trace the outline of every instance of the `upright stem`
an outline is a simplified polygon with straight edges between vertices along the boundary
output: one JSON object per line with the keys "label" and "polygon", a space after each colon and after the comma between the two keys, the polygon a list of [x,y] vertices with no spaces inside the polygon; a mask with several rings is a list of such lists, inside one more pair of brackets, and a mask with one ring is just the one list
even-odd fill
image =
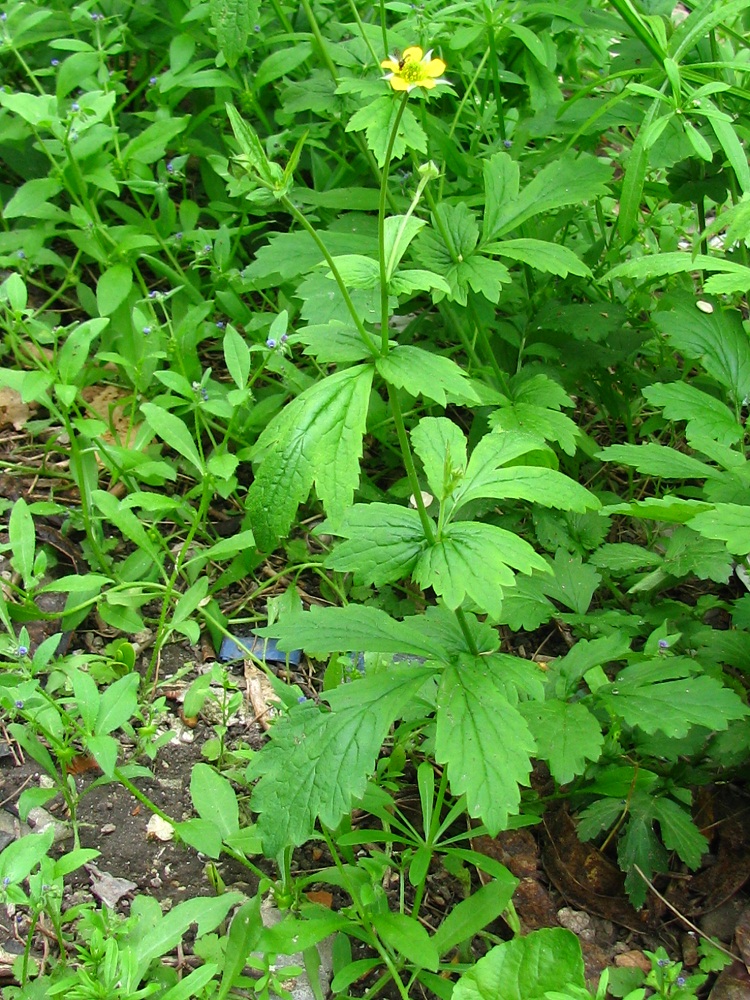
{"label": "upright stem", "polygon": [[391,130],[382,171],[378,217],[378,231],[380,278],[381,320],[381,356],[387,355],[389,348],[389,324],[388,283],[385,238],[385,216],[390,162],[399,128],[408,98],[408,91],[405,91],[398,109]]}
{"label": "upright stem", "polygon": [[426,540],[432,546],[436,540],[431,519],[427,513],[421,493],[420,485],[407,436],[400,403],[397,392],[392,385],[386,383],[392,413],[403,460],[407,475]]}
{"label": "upright stem", "polygon": [[313,239],[323,255],[340,290],[355,326],[360,337],[372,355],[376,356],[380,353],[376,343],[364,326],[343,279],[332,257],[320,236],[304,215],[291,201],[288,197],[284,196],[280,201],[287,210],[308,233]]}

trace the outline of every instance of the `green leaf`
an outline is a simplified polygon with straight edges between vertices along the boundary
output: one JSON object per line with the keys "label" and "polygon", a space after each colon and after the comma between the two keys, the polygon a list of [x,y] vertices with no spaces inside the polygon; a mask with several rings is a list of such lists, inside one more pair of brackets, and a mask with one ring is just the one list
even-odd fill
{"label": "green leaf", "polygon": [[441,955],[445,954],[453,948],[465,942],[471,941],[473,937],[496,919],[506,909],[519,882],[506,868],[503,878],[498,874],[492,881],[482,886],[475,892],[452,908],[440,925],[433,938],[435,946]]}
{"label": "green leaf", "polygon": [[190,121],[190,116],[186,115],[182,117],[169,117],[158,120],[149,125],[126,145],[121,153],[124,164],[134,161],[139,164],[150,164],[164,156],[168,146],[172,145],[172,140],[186,129]]}
{"label": "green leaf", "polygon": [[247,386],[251,365],[251,357],[250,350],[245,340],[232,325],[228,325],[223,341],[223,350],[228,372],[239,389],[243,389]]}
{"label": "green leaf", "polygon": [[152,402],[145,402],[141,404],[141,409],[150,427],[168,446],[188,460],[196,469],[201,476],[204,472],[204,464],[198,451],[191,434],[183,420],[163,407]]}
{"label": "green leaf", "polygon": [[324,712],[308,703],[294,707],[272,727],[269,742],[250,764],[249,775],[260,779],[253,792],[253,809],[260,814],[258,825],[266,855],[274,857],[286,846],[302,844],[313,835],[316,819],[333,829],[351,809],[353,801],[364,794],[368,776],[372,770],[390,726],[433,672],[431,668],[395,664],[384,671],[328,692],[323,696],[330,702],[331,712]]}
{"label": "green leaf", "polygon": [[34,577],[34,567],[36,543],[36,531],[33,518],[27,503],[23,497],[19,497],[12,505],[9,518],[8,529],[9,542],[12,554],[10,562],[13,569],[21,574],[25,589],[31,588]]}
{"label": "green leaf", "polygon": [[482,498],[505,499],[526,499],[543,506],[582,512],[599,507],[599,502],[593,494],[565,475],[554,470],[535,466],[516,465],[505,468],[496,468],[502,463],[510,461],[539,444],[539,439],[520,434],[514,441],[514,435],[506,432],[493,432],[483,437],[472,454],[464,478],[455,491],[454,498],[457,510],[472,500]]}
{"label": "green leaf", "polygon": [[102,316],[110,316],[127,298],[133,284],[133,276],[131,268],[125,264],[117,264],[101,274],[97,284],[96,294],[99,311]]}
{"label": "green leaf", "polygon": [[380,912],[372,915],[372,923],[377,933],[386,944],[398,954],[402,955],[414,966],[436,972],[439,965],[439,955],[437,947],[424,928],[416,918],[395,912]]}
{"label": "green leaf", "polygon": [[603,701],[608,709],[630,726],[637,727],[649,734],[660,732],[672,738],[684,738],[694,724],[708,729],[725,730],[729,721],[744,718],[749,712],[737,695],[713,677],[698,676],[675,680],[669,680],[651,684],[641,684],[637,681],[616,682],[597,691],[597,698]]}
{"label": "green leaf", "polygon": [[191,772],[190,793],[195,808],[201,818],[215,825],[224,841],[239,830],[239,817],[237,797],[229,781],[206,764],[198,762],[194,765]]}
{"label": "green leaf", "polygon": [[384,252],[386,264],[386,275],[388,279],[392,277],[406,250],[419,231],[426,225],[425,221],[412,216],[401,215],[388,217],[384,221]]}
{"label": "green leaf", "polygon": [[658,97],[653,103],[637,135],[628,158],[622,185],[619,213],[617,223],[618,234],[624,243],[628,242],[636,226],[636,220],[640,209],[649,155],[649,147],[648,143],[650,128],[660,103]]}
{"label": "green leaf", "polygon": [[508,240],[483,246],[484,252],[495,254],[525,263],[538,270],[565,277],[570,273],[583,276],[590,276],[590,270],[573,251],[566,247],[547,241],[527,238]]}
{"label": "green leaf", "polygon": [[137,709],[140,677],[137,673],[125,675],[110,685],[102,692],[95,729],[97,735],[107,734],[120,727],[134,715]]}
{"label": "green leaf", "polygon": [[520,709],[537,744],[537,757],[548,761],[552,775],[560,786],[571,782],[575,776],[584,773],[588,761],[595,761],[599,759],[604,740],[599,722],[581,702],[570,703],[557,700],[550,700],[542,703],[529,701],[521,704]]}
{"label": "green leaf", "polygon": [[669,447],[652,442],[641,445],[611,445],[598,452],[596,457],[606,461],[612,461],[636,468],[639,472],[668,479],[714,479],[723,477],[722,471],[699,460]]}
{"label": "green leaf", "polygon": [[72,684],[76,706],[84,726],[89,732],[93,732],[99,711],[100,695],[96,684],[89,674],[81,670],[75,670],[70,677]]}
{"label": "green leaf", "polygon": [[661,253],[657,253],[625,262],[614,267],[601,279],[608,281],[625,278],[631,278],[635,280],[649,280],[675,274],[696,272],[701,270],[727,272],[737,274],[747,274],[750,279],[750,269],[731,261],[702,254],[693,254],[686,251],[672,251]]}
{"label": "green leaf", "polygon": [[450,609],[458,608],[468,595],[482,610],[499,619],[502,609],[503,587],[512,587],[516,578],[510,567],[529,573],[534,569],[547,571],[547,564],[526,541],[506,530],[494,525],[463,521],[457,521],[447,525],[439,539],[419,556],[413,574],[415,581],[423,588],[432,587],[445,601]]}
{"label": "green leaf", "polygon": [[332,530],[348,540],[338,544],[326,559],[325,564],[340,572],[352,572],[358,582],[379,587],[406,577],[410,574],[421,552],[427,543],[417,511],[391,503],[354,504]]}
{"label": "green leaf", "polygon": [[[341,278],[348,288],[371,289],[379,282],[379,266],[377,261],[369,257],[357,254],[347,254],[333,258]],[[332,272],[328,270],[327,277],[333,278]]]}
{"label": "green leaf", "polygon": [[116,768],[119,744],[116,738],[108,735],[86,736],[85,743],[86,749],[93,755],[106,778],[112,779]]}
{"label": "green leaf", "polygon": [[651,498],[646,500],[629,503],[609,505],[603,507],[601,513],[605,515],[616,514],[626,514],[634,517],[672,523],[686,523],[698,513],[713,509],[712,505],[703,501],[691,500],[673,497]]}
{"label": "green leaf", "polygon": [[442,501],[452,492],[457,476],[462,476],[466,469],[467,457],[466,438],[462,431],[453,421],[443,417],[424,417],[411,432],[411,439],[416,452],[422,462],[429,487],[436,496]]}
{"label": "green leaf", "polygon": [[262,61],[253,77],[253,85],[259,89],[286,75],[291,73],[306,61],[312,53],[312,45],[308,42],[296,40],[294,45],[280,48],[273,52]]}
{"label": "green leaf", "polygon": [[633,907],[640,908],[645,903],[647,891],[646,883],[634,868],[637,864],[647,879],[652,879],[655,872],[666,872],[668,868],[667,853],[654,832],[652,815],[646,810],[639,809],[632,812],[631,817],[618,841],[618,863],[621,869],[626,872],[625,887]]}
{"label": "green leaf", "polygon": [[125,950],[134,952],[133,961],[137,969],[135,987],[140,981],[153,960],[166,954],[176,947],[192,924],[197,924],[197,938],[214,929],[227,917],[230,910],[244,899],[241,893],[235,892],[227,892],[220,896],[212,897],[198,897],[179,903],[157,921],[144,940],[139,941],[137,947],[126,946]]}
{"label": "green leaf", "polygon": [[[3,215],[5,219],[26,217],[31,218],[49,217],[43,210],[49,208],[48,203],[50,199],[55,197],[62,189],[62,185],[59,180],[50,177],[30,179],[17,188],[8,202],[3,208]],[[61,210],[56,210],[62,214]]]}
{"label": "green leaf", "polygon": [[52,845],[54,834],[54,827],[51,823],[42,833],[23,836],[7,845],[0,854],[0,879],[9,879],[11,885],[19,883],[32,873],[46,855]]}
{"label": "green leaf", "polygon": [[248,956],[256,946],[263,929],[263,923],[260,913],[261,897],[259,893],[240,907],[233,917],[227,938],[225,959],[222,968],[222,977],[216,1000],[226,1000],[232,988],[237,982],[246,964]]}
{"label": "green leaf", "polygon": [[747,555],[750,551],[750,507],[744,505],[728,503],[719,503],[709,510],[705,510],[688,520],[687,524],[705,538],[718,539],[724,541],[728,550],[737,555]]}
{"label": "green leaf", "polygon": [[481,819],[493,836],[507,825],[508,815],[518,813],[520,802],[520,785],[527,785],[531,767],[530,756],[535,750],[534,740],[523,717],[503,696],[498,681],[503,668],[480,657],[463,656],[445,668],[441,678],[437,701],[436,761],[447,766],[453,795],[466,794],[468,813]]}
{"label": "green leaf", "polygon": [[488,235],[494,238],[519,227],[534,216],[569,205],[574,205],[609,194],[608,183],[612,175],[611,168],[590,155],[566,153],[543,168],[515,199],[506,201],[499,209],[492,232]]}
{"label": "green leaf", "polygon": [[512,159],[508,153],[502,152],[495,154],[483,162],[483,169],[485,196],[485,208],[482,220],[482,244],[487,243],[499,230],[505,206],[518,198],[520,173],[518,162]]}
{"label": "green leaf", "polygon": [[414,616],[402,622],[397,621],[378,608],[351,604],[343,608],[312,606],[310,611],[293,616],[288,624],[283,621],[271,627],[257,630],[259,635],[278,639],[279,647],[283,650],[302,648],[323,653],[350,651],[397,653],[439,658],[446,656],[443,645],[436,641],[424,627],[424,619],[420,616]]}
{"label": "green leaf", "polygon": [[211,0],[210,5],[211,22],[216,32],[218,46],[222,51],[229,66],[233,68],[246,50],[248,39],[255,23],[259,20],[259,0]]}
{"label": "green leaf", "polygon": [[543,578],[538,582],[544,593],[549,597],[558,601],[578,614],[585,614],[588,610],[593,596],[601,581],[601,576],[593,567],[583,563],[581,558],[559,549],[555,554],[553,563],[554,579]]}
{"label": "green leaf", "polygon": [[274,187],[281,177],[281,171],[278,165],[270,163],[263,147],[255,131],[231,104],[225,104],[226,109],[233,132],[242,152],[252,168],[265,183]]}
{"label": "green leaf", "polygon": [[659,798],[653,802],[654,816],[659,823],[662,840],[668,850],[677,852],[682,861],[690,868],[694,870],[700,867],[702,857],[708,850],[708,841],[700,832],[692,820],[688,810],[669,799]]}
{"label": "green leaf", "polygon": [[288,532],[299,504],[306,500],[313,482],[326,512],[335,522],[351,504],[359,479],[359,467],[373,372],[371,366],[356,366],[333,374],[312,386],[285,407],[260,436],[254,452],[265,452],[248,495],[247,505],[258,546],[265,551],[274,548],[279,538]]}
{"label": "green leaf", "polygon": [[689,357],[700,361],[705,370],[729,391],[735,406],[741,406],[745,398],[750,396],[750,340],[743,326],[740,313],[735,310],[725,310],[717,303],[713,302],[713,312],[705,313],[697,308],[692,296],[671,296],[663,304],[666,310],[653,313],[653,322],[666,336],[670,346]]}
{"label": "green leaf", "polygon": [[704,434],[723,444],[731,445],[743,438],[743,431],[731,411],[719,400],[688,383],[677,382],[668,384],[658,383],[644,388],[643,395],[650,402],[663,408],[664,416],[672,420],[687,420],[686,434],[690,439],[694,433]]}
{"label": "green leaf", "polygon": [[496,946],[463,975],[453,989],[452,1000],[543,1000],[548,992],[559,990],[563,985],[583,989],[585,985],[585,972],[580,943],[574,933],[562,928],[545,928]]}
{"label": "green leaf", "polygon": [[444,406],[449,402],[477,405],[480,401],[465,372],[451,359],[412,345],[399,345],[390,351],[388,355],[377,360],[376,365],[378,372],[387,382],[416,396],[422,395]]}
{"label": "green leaf", "polygon": [[[380,168],[384,167],[387,147],[398,114],[400,102],[389,95],[384,95],[357,111],[351,118],[346,126],[346,132],[364,130],[368,147],[373,152]],[[427,141],[424,131],[417,121],[408,105],[403,112],[394,144],[392,155],[393,161],[402,158],[407,148],[423,154],[427,153]]]}

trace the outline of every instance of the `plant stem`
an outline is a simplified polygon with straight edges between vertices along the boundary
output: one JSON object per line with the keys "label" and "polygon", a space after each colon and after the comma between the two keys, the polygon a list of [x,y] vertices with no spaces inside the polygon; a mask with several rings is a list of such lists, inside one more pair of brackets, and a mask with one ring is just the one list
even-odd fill
{"label": "plant stem", "polygon": [[426,510],[404,423],[401,407],[397,391],[391,384],[387,383],[387,387],[391,409],[403,460],[407,475],[426,540],[432,546],[435,541],[435,536],[433,524]]}
{"label": "plant stem", "polygon": [[381,324],[381,356],[387,356],[389,348],[389,307],[388,284],[385,239],[385,215],[390,163],[401,120],[408,100],[408,91],[405,91],[394,119],[386,150],[382,172],[378,216],[378,233],[380,276]]}
{"label": "plant stem", "polygon": [[291,201],[285,194],[281,199],[281,202],[287,210],[312,238],[320,250],[330,269],[333,277],[337,284],[359,335],[363,342],[374,357],[378,357],[379,351],[376,343],[364,326],[336,264],[320,236],[304,215]]}

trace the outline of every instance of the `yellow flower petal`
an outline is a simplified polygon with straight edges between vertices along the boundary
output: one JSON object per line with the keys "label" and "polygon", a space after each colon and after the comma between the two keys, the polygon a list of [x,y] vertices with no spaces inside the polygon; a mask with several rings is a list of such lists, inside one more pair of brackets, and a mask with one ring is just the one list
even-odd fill
{"label": "yellow flower petal", "polygon": [[430,77],[439,77],[444,73],[447,67],[445,62],[438,58],[434,58],[424,66],[424,72]]}
{"label": "yellow flower petal", "polygon": [[384,60],[380,63],[381,68],[387,69],[395,73],[399,71],[399,62],[391,58],[388,59]]}
{"label": "yellow flower petal", "polygon": [[397,75],[395,75],[387,82],[389,82],[393,90],[401,92],[408,91],[415,86]]}
{"label": "yellow flower petal", "polygon": [[405,49],[402,54],[402,60],[412,62],[421,62],[423,55],[423,51],[421,47],[417,46],[410,46]]}

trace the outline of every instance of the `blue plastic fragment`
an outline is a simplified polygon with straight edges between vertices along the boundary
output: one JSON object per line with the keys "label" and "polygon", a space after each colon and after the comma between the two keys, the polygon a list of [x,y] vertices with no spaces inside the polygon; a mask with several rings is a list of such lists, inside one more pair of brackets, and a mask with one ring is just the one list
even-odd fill
{"label": "blue plastic fragment", "polygon": [[282,651],[278,648],[276,640],[263,638],[252,633],[244,636],[228,636],[223,639],[218,654],[218,660],[223,663],[244,659],[250,653],[259,660],[269,663],[289,664],[293,666],[298,666],[301,659],[301,650]]}

